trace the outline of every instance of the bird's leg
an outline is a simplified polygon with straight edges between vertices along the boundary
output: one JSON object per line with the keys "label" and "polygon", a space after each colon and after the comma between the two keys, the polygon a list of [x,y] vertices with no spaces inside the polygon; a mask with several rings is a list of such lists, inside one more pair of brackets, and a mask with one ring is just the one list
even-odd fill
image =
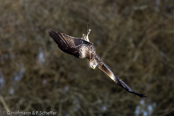
{"label": "bird's leg", "polygon": [[82,39],[86,40],[86,35],[84,34],[82,34]]}
{"label": "bird's leg", "polygon": [[86,40],[89,41],[89,39],[88,35],[90,34],[91,30],[92,29],[88,29],[87,31]]}
{"label": "bird's leg", "polygon": [[90,35],[91,29],[88,29],[87,34],[88,35],[83,34],[82,35],[82,39],[84,39],[84,40],[89,42],[89,36],[88,38],[89,33]]}

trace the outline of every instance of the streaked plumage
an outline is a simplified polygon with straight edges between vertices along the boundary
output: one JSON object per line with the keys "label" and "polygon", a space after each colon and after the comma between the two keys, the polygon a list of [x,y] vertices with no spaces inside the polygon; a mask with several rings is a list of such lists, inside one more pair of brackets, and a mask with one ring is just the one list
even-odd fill
{"label": "streaked plumage", "polygon": [[69,36],[63,33],[53,31],[52,29],[50,32],[49,30],[49,34],[54,40],[58,45],[59,48],[63,51],[67,53],[75,56],[76,57],[81,58],[85,58],[89,60],[89,63],[90,67],[94,69],[98,66],[98,68],[104,72],[116,83],[127,91],[136,95],[140,97],[147,97],[143,94],[140,94],[135,92],[126,84],[120,79],[116,76],[114,74],[110,69],[101,59],[96,53],[95,47],[94,47],[93,43],[90,42],[88,36],[90,32],[90,30],[87,35],[83,35],[83,37],[82,39]]}

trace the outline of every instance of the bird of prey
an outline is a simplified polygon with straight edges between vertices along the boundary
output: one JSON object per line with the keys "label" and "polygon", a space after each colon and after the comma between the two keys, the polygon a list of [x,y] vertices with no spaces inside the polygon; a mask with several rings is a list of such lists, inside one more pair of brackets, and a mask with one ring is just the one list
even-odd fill
{"label": "bird of prey", "polygon": [[111,70],[101,59],[96,53],[95,47],[94,47],[93,43],[89,41],[89,37],[88,36],[91,30],[92,29],[88,29],[87,35],[83,34],[83,36],[82,38],[78,38],[67,35],[63,33],[58,32],[53,30],[49,31],[49,35],[57,44],[60,49],[66,53],[73,55],[78,58],[84,59],[88,59],[89,61],[89,66],[93,69],[95,69],[98,65],[98,68],[108,75],[112,80],[127,91],[136,95],[143,98],[143,97],[147,97],[143,94],[137,93],[132,90],[129,86],[116,76],[114,74]]}

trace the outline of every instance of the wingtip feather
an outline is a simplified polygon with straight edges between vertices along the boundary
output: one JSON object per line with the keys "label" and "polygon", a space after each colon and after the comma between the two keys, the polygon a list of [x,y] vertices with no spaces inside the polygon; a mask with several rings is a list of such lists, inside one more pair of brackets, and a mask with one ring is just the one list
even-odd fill
{"label": "wingtip feather", "polygon": [[148,97],[144,94],[137,93],[133,91],[134,92],[130,92],[142,98],[146,97]]}
{"label": "wingtip feather", "polygon": [[56,34],[57,33],[53,30],[51,30],[47,32],[50,34],[48,35],[52,36]]}
{"label": "wingtip feather", "polygon": [[60,34],[61,36],[60,32],[57,32],[53,30],[49,30],[51,31],[48,31],[49,35],[53,40],[54,38],[54,41],[58,44],[59,44]]}

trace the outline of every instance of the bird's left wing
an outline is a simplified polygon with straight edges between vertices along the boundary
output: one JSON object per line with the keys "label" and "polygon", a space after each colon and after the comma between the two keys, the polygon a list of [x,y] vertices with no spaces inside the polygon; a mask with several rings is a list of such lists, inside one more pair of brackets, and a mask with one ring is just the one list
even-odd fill
{"label": "bird's left wing", "polygon": [[125,89],[125,90],[138,96],[144,98],[142,97],[147,97],[143,94],[137,93],[132,90],[128,85],[116,76],[114,74],[108,66],[98,57],[97,59],[98,63],[98,68],[104,72],[115,82],[120,86]]}

